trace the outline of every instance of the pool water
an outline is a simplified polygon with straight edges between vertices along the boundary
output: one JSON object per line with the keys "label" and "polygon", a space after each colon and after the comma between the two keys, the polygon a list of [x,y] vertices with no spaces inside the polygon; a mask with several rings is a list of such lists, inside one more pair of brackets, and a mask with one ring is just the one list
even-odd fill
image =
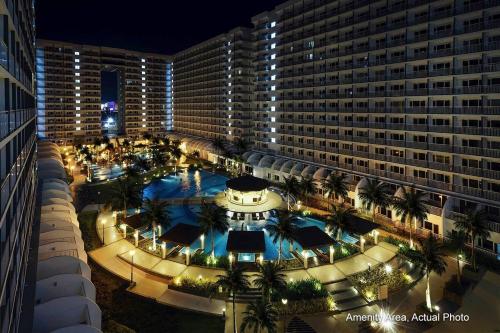
{"label": "pool water", "polygon": [[92,172],[92,178],[93,180],[102,181],[108,179],[113,179],[118,177],[122,175],[123,173],[123,169],[121,165],[115,164],[110,167],[104,167],[94,164],[91,166]]}
{"label": "pool water", "polygon": [[[180,198],[207,196],[207,197],[214,196],[218,193],[225,190],[226,187],[225,183],[228,178],[224,176],[202,170],[200,171],[185,171],[181,172],[177,175],[169,175],[153,182],[147,186],[144,192],[145,197],[152,198],[156,196],[161,199]],[[200,210],[200,205],[192,204],[183,204],[179,205],[172,205],[168,207],[169,214],[171,222],[170,226],[162,226],[161,232],[163,233],[179,223],[183,223],[197,225],[197,217]],[[264,255],[265,260],[278,259],[279,241],[273,244],[273,238],[266,229],[264,224],[256,225],[250,225],[246,224],[244,229],[250,231],[263,229],[264,233],[266,249]],[[214,251],[216,256],[224,256],[228,255],[226,248],[228,232],[223,234],[216,232],[214,238]],[[312,226],[316,226],[322,230],[326,227],[323,221],[311,217],[303,216],[299,216],[296,223],[299,228]],[[290,245],[288,241],[284,240],[282,246],[282,258],[287,259],[293,259],[294,257],[290,250]],[[205,253],[209,254],[211,252],[212,236],[210,233],[205,236]],[[345,232],[341,235],[344,242],[351,243],[355,243],[359,240]],[[194,250],[201,248],[201,241],[199,239],[192,244],[191,249]],[[295,242],[292,249],[298,253],[302,253],[302,247]],[[250,254],[241,254],[241,261],[252,260]],[[235,229],[240,229],[240,222],[232,223],[230,221],[230,226]],[[151,238],[153,233],[149,230],[142,233],[144,237]],[[276,222],[276,217],[269,217],[266,224]],[[308,251],[310,257],[316,256],[312,251]],[[328,249],[323,249],[324,253],[328,253]],[[166,248],[171,248],[168,244]]]}
{"label": "pool water", "polygon": [[156,196],[161,199],[199,197],[203,196],[208,197],[214,196],[218,193],[224,191],[226,187],[225,183],[228,179],[227,177],[209,172],[204,170],[196,171],[189,171],[185,170],[180,172],[176,175],[169,175],[152,182],[145,188],[144,193],[145,197],[152,198]]}

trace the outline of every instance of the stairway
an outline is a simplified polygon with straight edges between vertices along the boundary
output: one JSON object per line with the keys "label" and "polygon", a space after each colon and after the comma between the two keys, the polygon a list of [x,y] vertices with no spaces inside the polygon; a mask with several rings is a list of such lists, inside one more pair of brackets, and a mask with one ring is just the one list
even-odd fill
{"label": "stairway", "polygon": [[325,285],[325,287],[328,291],[332,297],[335,303],[336,307],[339,311],[346,311],[351,310],[368,305],[367,301],[363,298],[350,282],[345,278],[344,279],[338,280]]}
{"label": "stairway", "polygon": [[257,300],[262,298],[262,293],[260,289],[256,288],[251,288],[245,292],[241,293],[236,293],[236,297],[235,298],[236,302],[241,303],[249,303]]}
{"label": "stairway", "polygon": [[305,322],[299,318],[297,317],[293,317],[288,323],[287,327],[286,328],[286,333],[316,333],[314,329]]}

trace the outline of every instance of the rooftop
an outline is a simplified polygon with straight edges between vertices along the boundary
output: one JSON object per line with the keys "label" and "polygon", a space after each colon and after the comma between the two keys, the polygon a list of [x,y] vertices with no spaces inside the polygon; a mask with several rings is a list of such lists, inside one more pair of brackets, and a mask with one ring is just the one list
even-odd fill
{"label": "rooftop", "polygon": [[333,245],[335,242],[329,235],[316,226],[311,226],[309,227],[299,228],[296,232],[294,236],[294,240],[301,245],[303,249],[311,249],[318,248],[326,246]]}
{"label": "rooftop", "polygon": [[201,228],[198,226],[183,223],[179,223],[170,229],[158,239],[161,241],[174,243],[185,246],[189,246],[193,243],[200,237],[201,233]]}
{"label": "rooftop", "polygon": [[268,181],[264,179],[258,178],[251,175],[244,175],[239,177],[228,180],[226,183],[227,188],[242,192],[259,191],[266,189],[270,185]]}
{"label": "rooftop", "polygon": [[265,248],[264,231],[229,231],[226,249],[228,252],[247,253],[260,253],[265,252]]}

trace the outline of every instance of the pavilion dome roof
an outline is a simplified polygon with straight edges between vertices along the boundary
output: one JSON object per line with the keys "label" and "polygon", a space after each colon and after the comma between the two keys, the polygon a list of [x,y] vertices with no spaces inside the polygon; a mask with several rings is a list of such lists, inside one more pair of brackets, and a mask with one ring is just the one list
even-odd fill
{"label": "pavilion dome roof", "polygon": [[244,175],[239,177],[228,180],[226,183],[227,188],[228,188],[242,192],[259,191],[266,189],[270,185],[268,181],[264,179],[258,178],[251,175]]}

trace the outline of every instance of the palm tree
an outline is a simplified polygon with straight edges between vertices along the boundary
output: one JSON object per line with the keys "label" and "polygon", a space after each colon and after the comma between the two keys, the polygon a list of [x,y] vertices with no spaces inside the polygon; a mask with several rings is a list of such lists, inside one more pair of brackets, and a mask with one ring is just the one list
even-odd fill
{"label": "palm tree", "polygon": [[155,166],[158,167],[163,166],[163,165],[165,162],[165,157],[159,149],[155,148],[152,151],[152,160]]}
{"label": "palm tree", "polygon": [[177,164],[178,162],[181,158],[183,154],[182,151],[179,146],[175,145],[177,146],[172,147],[170,151],[171,156],[173,157],[175,162],[174,167],[174,171],[177,171]]}
{"label": "palm tree", "polygon": [[467,242],[467,236],[463,230],[459,230],[458,232],[448,232],[447,239],[447,246],[454,252],[456,256],[457,268],[457,281],[460,286],[461,284],[461,277],[460,264],[460,260],[463,254],[463,251],[465,247],[465,243]]}
{"label": "palm tree", "polygon": [[110,192],[108,196],[110,199],[109,205],[110,203],[113,209],[122,209],[123,213],[123,222],[125,222],[127,214],[127,209],[130,207],[136,208],[141,206],[142,202],[141,198],[142,188],[141,183],[128,178],[118,178],[112,187],[109,188]]}
{"label": "palm tree", "polygon": [[167,208],[168,204],[164,201],[158,200],[158,196],[154,196],[156,197],[152,199],[146,198],[144,203],[145,205],[145,215],[151,222],[152,231],[153,235],[153,251],[157,250],[156,249],[156,229],[158,225],[162,225],[168,229],[171,223],[171,222]]}
{"label": "palm tree", "polygon": [[426,306],[431,313],[433,311],[432,307],[430,291],[430,274],[434,272],[439,275],[441,275],[445,272],[447,264],[444,259],[445,254],[442,252],[443,247],[441,243],[440,245],[431,233],[421,244],[421,248],[420,252],[417,257],[424,270],[426,278],[427,283],[426,292]]}
{"label": "palm tree", "polygon": [[249,143],[245,140],[242,138],[237,138],[235,142],[234,141],[234,146],[239,155],[240,154],[241,154],[248,150]]}
{"label": "palm tree", "polygon": [[348,189],[346,179],[345,181],[346,176],[343,174],[331,173],[329,177],[327,177],[323,183],[323,191],[326,197],[329,198],[333,197],[334,198],[338,196],[343,199],[348,196]]}
{"label": "palm tree", "polygon": [[224,233],[229,229],[229,224],[227,220],[226,211],[225,209],[221,207],[214,204],[203,202],[201,207],[201,211],[198,216],[198,221],[203,233],[210,232],[211,236],[211,255],[213,259],[215,257],[214,248],[214,237],[215,239],[214,230],[220,233]]}
{"label": "palm tree", "polygon": [[277,222],[272,224],[268,224],[266,227],[271,237],[273,237],[273,243],[279,242],[278,263],[280,262],[282,253],[282,244],[284,240],[292,240],[297,228],[295,223],[296,217],[288,211],[279,210],[278,213],[278,217]]}
{"label": "palm tree", "polygon": [[149,141],[152,137],[152,135],[148,132],[147,132],[143,134],[143,139],[147,141]]}
{"label": "palm tree", "polygon": [[274,291],[280,291],[285,289],[287,284],[285,278],[286,280],[286,275],[282,273],[283,271],[283,266],[276,262],[267,261],[263,264],[258,264],[259,273],[254,275],[255,279],[254,278],[253,284],[257,287],[262,290],[264,299],[265,297],[270,302],[271,293]]}
{"label": "palm tree", "polygon": [[396,212],[401,218],[401,222],[409,223],[410,229],[410,248],[413,248],[412,229],[412,220],[418,221],[423,223],[427,219],[428,209],[426,205],[427,201],[424,197],[428,194],[420,191],[416,191],[414,187],[411,187],[409,191],[403,186],[401,197],[395,197],[392,203],[393,208]]}
{"label": "palm tree", "polygon": [[97,152],[97,148],[102,144],[102,140],[101,139],[96,137],[95,139],[94,137],[93,144],[94,152]]}
{"label": "palm tree", "polygon": [[367,183],[365,187],[360,188],[358,195],[366,209],[372,211],[372,221],[375,222],[375,216],[377,207],[385,208],[390,205],[390,201],[388,184],[378,181],[378,179],[367,179]]}
{"label": "palm tree", "polygon": [[255,333],[259,333],[264,331],[264,329],[268,333],[273,333],[277,332],[277,327],[276,322],[278,317],[278,313],[275,307],[271,303],[260,300],[255,301],[255,302],[248,304],[245,312],[243,312],[244,317],[242,323],[240,327],[241,332],[243,332],[248,328]]}
{"label": "palm tree", "polygon": [[472,266],[475,272],[477,269],[476,265],[475,250],[475,242],[477,238],[486,238],[490,237],[490,235],[486,221],[487,221],[487,213],[484,209],[478,210],[468,209],[463,216],[457,216],[455,220],[455,226],[458,230],[462,230],[467,236],[470,236],[471,242],[471,254]]}
{"label": "palm tree", "polygon": [[219,137],[218,137],[213,140],[212,144],[216,151],[219,156],[223,155],[226,150],[225,144],[225,140]]}
{"label": "palm tree", "polygon": [[300,188],[298,180],[293,176],[291,174],[287,179],[285,176],[285,181],[284,185],[287,196],[287,209],[290,209],[290,195],[294,195],[295,196],[300,192]]}
{"label": "palm tree", "polygon": [[135,164],[137,167],[138,168],[143,171],[149,171],[151,168],[149,164],[149,160],[146,158],[139,156],[138,155],[135,159]]}
{"label": "palm tree", "polygon": [[215,283],[216,287],[222,287],[230,293],[232,297],[233,321],[233,329],[235,333],[237,332],[236,325],[236,314],[235,303],[236,293],[241,292],[247,291],[250,287],[250,283],[247,276],[245,275],[242,267],[229,267],[225,275],[217,275],[218,281]]}
{"label": "palm tree", "polygon": [[169,146],[171,143],[171,141],[169,137],[167,136],[166,136],[161,139],[161,140],[164,145]]}
{"label": "palm tree", "polygon": [[330,215],[327,217],[325,226],[329,232],[334,233],[335,232],[337,241],[341,239],[342,231],[348,227],[349,219],[356,211],[354,208],[348,207],[346,209],[342,203],[340,206],[332,206],[330,210]]}
{"label": "palm tree", "polygon": [[309,195],[315,192],[315,184],[314,180],[310,177],[303,177],[300,181],[299,183],[299,187],[302,194],[305,200],[307,206],[308,199],[308,195]]}

